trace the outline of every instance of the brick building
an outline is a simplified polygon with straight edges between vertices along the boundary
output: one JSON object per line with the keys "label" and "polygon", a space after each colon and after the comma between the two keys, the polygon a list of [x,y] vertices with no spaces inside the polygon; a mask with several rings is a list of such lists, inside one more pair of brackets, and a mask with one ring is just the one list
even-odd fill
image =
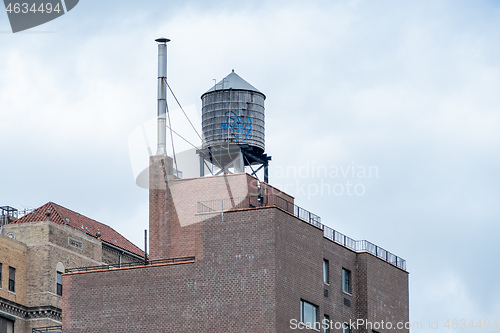
{"label": "brick building", "polygon": [[[319,217],[296,206],[291,196],[245,173],[186,179],[176,179],[171,176],[163,188],[157,184],[164,183],[163,166],[167,167],[167,174],[172,174],[172,163],[167,156],[155,156],[151,158],[150,221],[150,264],[118,269],[71,270],[63,277],[65,289],[63,297],[63,328],[65,333],[98,332],[315,332],[319,330],[303,328],[302,323],[311,323],[323,332],[349,332],[341,326],[362,319],[372,324],[353,326],[351,332],[409,332],[404,328],[395,330],[397,324],[408,322],[408,276],[404,260],[367,241],[355,241],[321,224]],[[382,321],[394,326],[391,330],[379,326]],[[321,323],[326,320],[333,325],[330,331]]]}
{"label": "brick building", "polygon": [[52,327],[52,331],[60,331],[62,312],[62,293],[63,295],[62,275],[67,267],[94,266],[109,263],[126,263],[144,260],[145,253],[110,227],[54,203],[48,203],[17,219],[16,210],[10,208],[5,210],[6,214],[2,214],[2,223],[0,235],[0,333],[30,333],[42,327]]}
{"label": "brick building", "polygon": [[[319,217],[295,205],[294,198],[269,184],[267,169],[270,158],[264,151],[264,95],[232,71],[229,75],[202,96],[203,145],[198,151],[201,177],[183,179],[175,178],[172,158],[166,156],[165,142],[166,46],[168,39],[156,39],[159,44],[158,101],[158,149],[156,155],[149,158],[149,211],[150,261],[121,267],[68,268],[63,276],[64,293],[62,303],[64,333],[97,332],[164,332],[245,333],[324,332],[363,333],[410,332],[403,325],[409,321],[408,278],[405,261],[391,253],[367,241],[356,241],[322,224]],[[255,174],[262,168],[264,172],[264,182],[259,181]],[[252,169],[252,174],[245,173],[245,168]],[[216,174],[205,177],[206,171]]]}

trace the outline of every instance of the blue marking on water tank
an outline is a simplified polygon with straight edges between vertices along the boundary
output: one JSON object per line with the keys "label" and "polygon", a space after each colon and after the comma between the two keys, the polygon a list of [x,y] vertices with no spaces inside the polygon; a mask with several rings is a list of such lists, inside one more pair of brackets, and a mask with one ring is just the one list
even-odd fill
{"label": "blue marking on water tank", "polygon": [[231,111],[227,111],[225,114],[226,118],[226,122],[221,124],[223,130],[227,130],[229,129],[231,133],[236,140],[236,142],[243,142],[252,137],[252,119],[247,116],[238,116],[235,112]]}

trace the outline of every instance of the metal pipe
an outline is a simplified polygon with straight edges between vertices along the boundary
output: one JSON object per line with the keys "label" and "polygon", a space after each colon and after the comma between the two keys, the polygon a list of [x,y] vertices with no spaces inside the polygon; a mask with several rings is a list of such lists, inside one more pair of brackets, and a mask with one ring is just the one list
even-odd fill
{"label": "metal pipe", "polygon": [[167,64],[166,43],[170,41],[169,39],[165,38],[159,38],[155,40],[158,44],[158,99],[157,103],[158,123],[158,127],[157,150],[156,155],[166,155],[166,114],[167,106],[166,102],[167,82]]}
{"label": "metal pipe", "polygon": [[143,230],[145,231],[144,236],[144,244],[145,242],[144,249],[144,263],[146,266],[148,262],[147,257],[147,230]]}

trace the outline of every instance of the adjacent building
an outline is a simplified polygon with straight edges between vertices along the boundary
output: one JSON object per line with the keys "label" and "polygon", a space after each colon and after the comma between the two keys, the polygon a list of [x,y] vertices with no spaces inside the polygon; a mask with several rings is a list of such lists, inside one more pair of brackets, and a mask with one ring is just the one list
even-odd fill
{"label": "adjacent building", "polygon": [[96,266],[111,263],[115,264],[144,261],[144,252],[110,227],[59,205],[50,202],[17,219],[17,211],[11,207],[3,210],[0,238],[0,333],[30,333],[39,329],[51,327],[51,331],[60,331],[62,319],[62,296],[65,291],[62,283],[62,275],[68,267]]}

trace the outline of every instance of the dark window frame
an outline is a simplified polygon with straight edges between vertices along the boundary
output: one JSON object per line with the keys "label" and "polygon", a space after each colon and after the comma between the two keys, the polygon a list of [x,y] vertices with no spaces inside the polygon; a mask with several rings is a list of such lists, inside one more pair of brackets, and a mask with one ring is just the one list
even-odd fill
{"label": "dark window frame", "polygon": [[330,319],[329,315],[325,314],[324,313],[323,322],[323,333],[330,333],[330,326],[329,328],[330,323]]}
{"label": "dark window frame", "polygon": [[342,291],[348,294],[352,294],[352,275],[351,271],[345,268],[342,268]]}
{"label": "dark window frame", "polygon": [[310,321],[305,321],[305,313],[304,308],[305,310],[305,305],[309,305],[316,310],[315,311],[315,316],[314,320],[311,324],[314,326],[315,324],[319,322],[319,306],[316,305],[303,299],[301,299],[300,304],[300,321],[305,324],[308,324],[309,322]]}
{"label": "dark window frame", "polygon": [[9,291],[15,293],[15,275],[16,269],[13,267],[9,266],[9,280],[8,287]]}
{"label": "dark window frame", "polygon": [[323,259],[323,283],[329,285],[330,279],[330,273],[329,262],[327,259]]}
{"label": "dark window frame", "polygon": [[[14,331],[14,321],[0,316],[0,331],[1,329],[5,329],[5,330],[9,328],[9,325],[12,330],[13,333]],[[2,331],[3,333],[3,330]]]}
{"label": "dark window frame", "polygon": [[57,271],[56,274],[56,292],[58,296],[62,296],[63,289],[62,282],[62,272]]}

